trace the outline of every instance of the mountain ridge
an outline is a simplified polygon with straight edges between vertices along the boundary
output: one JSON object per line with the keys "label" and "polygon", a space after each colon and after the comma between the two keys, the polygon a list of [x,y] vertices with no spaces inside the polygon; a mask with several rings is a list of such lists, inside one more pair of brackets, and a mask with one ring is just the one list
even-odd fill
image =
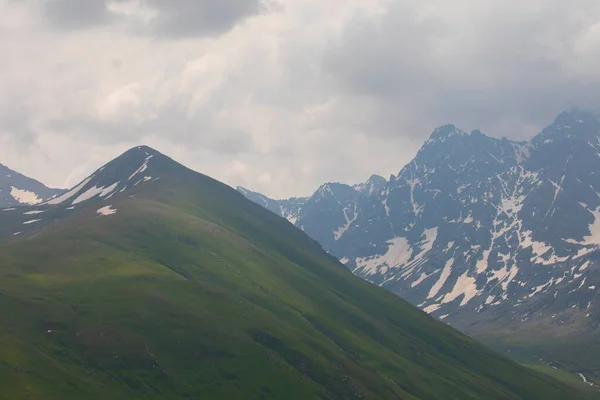
{"label": "mountain ridge", "polygon": [[[40,205],[0,212],[0,306],[5,312],[0,314],[0,378],[4,394],[13,399],[103,399],[158,398],[355,399],[480,398],[532,399],[539,395],[549,399],[588,398],[584,394],[509,361],[404,302],[392,294],[354,276],[314,240],[287,221],[248,200],[233,189],[205,175],[194,172],[162,154],[140,147],[125,153],[99,169],[63,195]],[[15,237],[11,232],[23,228],[22,218],[33,215],[41,221],[27,225],[33,228]]]}
{"label": "mountain ridge", "polygon": [[[303,206],[320,211],[301,216],[293,222],[341,260],[356,274],[396,293],[428,312],[470,333],[491,330],[490,325],[516,331],[540,323],[548,324],[546,334],[552,336],[572,335],[571,327],[580,334],[595,331],[600,319],[600,311],[594,306],[596,277],[595,271],[599,266],[594,259],[599,243],[595,236],[600,204],[600,186],[593,177],[600,172],[600,123],[594,114],[573,111],[560,113],[553,123],[527,142],[489,137],[476,130],[469,134],[449,124],[435,129],[412,161],[391,177],[386,186],[368,196],[357,193],[355,199],[332,208],[333,198]],[[569,316],[577,309],[577,324],[559,324],[560,315]]]}
{"label": "mountain ridge", "polygon": [[63,192],[63,189],[57,189],[49,188],[37,180],[27,177],[15,171],[0,163],[0,208],[4,208],[22,205],[31,205],[38,204],[46,200]]}

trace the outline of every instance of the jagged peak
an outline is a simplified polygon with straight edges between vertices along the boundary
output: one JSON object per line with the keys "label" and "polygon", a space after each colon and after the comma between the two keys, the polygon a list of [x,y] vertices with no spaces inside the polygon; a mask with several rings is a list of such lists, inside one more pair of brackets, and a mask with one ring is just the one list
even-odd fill
{"label": "jagged peak", "polygon": [[444,141],[449,138],[455,136],[468,136],[469,134],[459,129],[454,125],[450,124],[446,124],[435,129],[430,136],[428,142],[438,140]]}
{"label": "jagged peak", "polygon": [[351,186],[355,191],[369,195],[375,190],[384,185],[388,182],[385,178],[376,174],[372,174],[368,180],[362,183]]}
{"label": "jagged peak", "polygon": [[557,126],[573,125],[577,122],[574,116],[571,112],[563,111],[556,117],[552,125]]}
{"label": "jagged peak", "polygon": [[559,114],[554,121],[552,125],[555,126],[576,126],[576,124],[586,124],[593,123],[598,124],[598,116],[592,111],[575,108],[569,111],[564,111]]}
{"label": "jagged peak", "polygon": [[477,129],[471,131],[470,136],[474,136],[475,137],[479,136],[484,137],[488,137],[488,136],[484,134],[481,130]]}
{"label": "jagged peak", "polygon": [[338,194],[342,194],[342,191],[347,191],[348,193],[356,191],[352,186],[343,183],[337,182],[328,182],[321,185],[313,195],[313,197],[322,197],[320,198],[326,197],[329,195],[336,197]]}
{"label": "jagged peak", "polygon": [[326,191],[339,186],[343,186],[346,185],[340,182],[327,182],[323,184],[317,189],[317,193],[318,192]]}
{"label": "jagged peak", "polygon": [[369,182],[385,182],[386,180],[385,178],[377,174],[374,174],[370,176],[370,178],[366,181]]}
{"label": "jagged peak", "polygon": [[564,137],[569,137],[573,138],[582,137],[595,138],[600,132],[600,121],[597,114],[587,110],[573,109],[570,111],[563,111],[556,117],[553,123],[545,128],[531,140],[531,143],[537,144],[542,143],[550,143],[553,138]]}

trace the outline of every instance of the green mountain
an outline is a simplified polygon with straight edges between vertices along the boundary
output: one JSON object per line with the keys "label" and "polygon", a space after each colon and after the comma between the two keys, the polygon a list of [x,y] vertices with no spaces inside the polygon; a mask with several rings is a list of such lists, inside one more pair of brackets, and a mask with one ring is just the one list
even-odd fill
{"label": "green mountain", "polygon": [[367,399],[581,399],[586,396],[548,377],[515,364],[406,303],[398,297],[355,276],[302,231],[223,184],[188,169],[146,146],[132,149],[93,174],[74,189],[39,206],[0,210],[0,398],[17,399]]}

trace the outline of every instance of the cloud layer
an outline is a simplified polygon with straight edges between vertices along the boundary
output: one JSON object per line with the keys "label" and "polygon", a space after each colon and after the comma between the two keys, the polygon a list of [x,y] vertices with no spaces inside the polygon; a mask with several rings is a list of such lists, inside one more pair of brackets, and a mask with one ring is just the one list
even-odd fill
{"label": "cloud layer", "polygon": [[268,0],[201,0],[0,0],[0,52],[3,56],[3,70],[0,79],[0,162],[54,186],[69,186],[106,161],[135,144],[149,144],[192,167],[233,185],[241,184],[276,197],[310,194],[323,181],[363,181],[372,173],[395,174],[414,154],[435,126],[451,122],[466,130],[479,129],[492,135],[527,139],[562,110],[577,106],[599,111],[600,4],[587,0],[575,0],[569,3],[552,0],[515,1],[469,0],[423,2],[410,0]]}
{"label": "cloud layer", "polygon": [[82,29],[89,28],[99,25],[108,25],[113,27],[121,24],[140,34],[146,34],[158,37],[176,37],[216,35],[226,32],[238,22],[249,16],[258,14],[261,9],[260,0],[149,0],[144,1],[124,0],[45,0],[40,2],[44,12],[44,17],[56,28],[68,29],[73,28]]}

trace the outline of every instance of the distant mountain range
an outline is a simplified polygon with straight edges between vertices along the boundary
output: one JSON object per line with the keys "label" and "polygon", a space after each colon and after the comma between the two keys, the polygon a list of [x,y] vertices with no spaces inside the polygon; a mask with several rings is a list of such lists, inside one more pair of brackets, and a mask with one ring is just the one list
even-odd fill
{"label": "distant mountain range", "polygon": [[319,242],[356,274],[399,295],[418,307],[471,334],[498,334],[533,330],[542,336],[555,338],[595,332],[600,322],[600,300],[596,288],[600,288],[600,123],[594,114],[575,111],[561,113],[552,124],[527,143],[489,137],[478,131],[467,133],[449,124],[436,129],[411,162],[388,180],[375,175],[364,184],[352,186],[338,183],[325,183],[309,198],[276,201],[243,188],[237,188],[250,199],[289,220]]}
{"label": "distant mountain range", "polygon": [[38,204],[46,200],[63,192],[61,189],[52,189],[33,179],[27,177],[10,169],[0,163],[0,208],[4,208],[19,205],[31,205]]}
{"label": "distant mountain range", "polygon": [[[401,399],[587,399],[589,395],[510,361],[415,308],[393,294],[354,276],[318,243],[284,219],[251,202],[226,185],[188,169],[151,148],[139,146],[114,159],[68,191],[34,205],[8,207],[0,210],[0,376],[2,399],[213,399],[360,400]],[[339,241],[351,237],[364,210],[361,201],[384,191],[377,178],[374,183],[355,188],[327,186],[318,194],[324,199],[338,193],[342,209],[343,222],[332,234]],[[426,225],[418,248],[436,251],[445,232]],[[422,207],[420,186],[414,184],[415,219],[430,212],[428,207]],[[310,226],[303,213],[313,205],[312,200],[302,204],[297,219]],[[371,258],[359,253],[357,267]]]}

